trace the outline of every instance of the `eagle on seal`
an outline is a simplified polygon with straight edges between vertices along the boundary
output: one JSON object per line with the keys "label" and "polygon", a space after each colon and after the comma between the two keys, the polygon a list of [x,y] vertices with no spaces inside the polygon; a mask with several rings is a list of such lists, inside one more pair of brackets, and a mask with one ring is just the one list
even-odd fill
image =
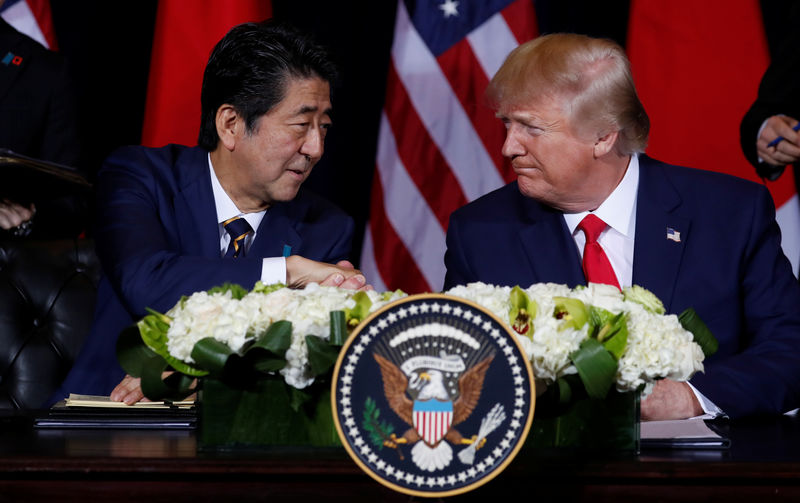
{"label": "eagle on seal", "polygon": [[[390,439],[385,441],[384,445],[395,449],[401,444],[415,444],[411,451],[413,461],[421,470],[434,471],[446,467],[453,460],[451,445],[473,444],[477,438],[477,434],[467,439],[454,427],[468,418],[479,401],[486,373],[495,355],[487,357],[462,373],[458,380],[458,398],[454,401],[444,384],[441,371],[433,369],[413,373],[411,381],[400,368],[385,357],[376,353],[372,354],[379,365],[383,381],[384,394],[392,410],[410,426],[401,437],[391,434]],[[478,447],[479,449],[486,442],[484,437]],[[409,398],[416,392],[416,399]]]}

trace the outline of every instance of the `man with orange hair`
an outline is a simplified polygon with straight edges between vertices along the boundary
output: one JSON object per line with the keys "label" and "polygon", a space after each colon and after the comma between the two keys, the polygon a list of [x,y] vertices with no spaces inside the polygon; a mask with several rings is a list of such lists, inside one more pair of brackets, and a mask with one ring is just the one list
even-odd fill
{"label": "man with orange hair", "polygon": [[693,307],[719,340],[719,351],[705,361],[706,373],[695,376],[690,384],[663,379],[657,383],[652,394],[642,403],[642,419],[672,419],[723,413],[733,416],[784,412],[800,406],[800,288],[781,249],[773,202],[764,187],[735,177],[665,164],[643,155],[649,132],[649,119],[637,95],[624,50],[610,41],[569,34],[553,34],[525,43],[513,51],[492,80],[487,93],[508,131],[502,153],[510,159],[518,179],[452,213],[447,235],[445,288],[475,281],[506,285],[552,282],[574,286],[589,281],[648,288],[662,300],[669,314]]}

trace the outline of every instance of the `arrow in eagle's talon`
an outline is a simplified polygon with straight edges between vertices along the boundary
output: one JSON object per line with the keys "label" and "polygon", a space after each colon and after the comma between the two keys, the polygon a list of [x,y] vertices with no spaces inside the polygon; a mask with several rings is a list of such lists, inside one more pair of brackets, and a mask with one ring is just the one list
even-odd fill
{"label": "arrow in eagle's talon", "polygon": [[465,445],[470,445],[474,444],[478,442],[475,448],[477,450],[483,447],[486,443],[487,439],[483,437],[478,440],[478,435],[473,435],[470,439],[465,438],[461,440],[461,443]]}

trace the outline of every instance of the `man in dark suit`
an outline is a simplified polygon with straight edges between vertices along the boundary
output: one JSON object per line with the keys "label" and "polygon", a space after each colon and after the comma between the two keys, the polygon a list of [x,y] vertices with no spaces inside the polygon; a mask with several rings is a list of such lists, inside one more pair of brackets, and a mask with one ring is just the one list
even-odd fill
{"label": "man in dark suit", "polygon": [[[364,277],[347,261],[353,230],[353,220],[331,204],[301,189],[301,185],[323,153],[324,139],[331,122],[330,86],[336,72],[324,50],[290,28],[269,22],[236,26],[214,47],[205,71],[202,92],[202,120],[198,147],[171,145],[161,148],[127,147],[111,155],[98,174],[97,251],[106,276],[99,288],[94,327],[76,363],[56,399],[68,393],[108,394],[124,375],[115,359],[115,342],[120,330],[146,314],[146,307],[165,312],[183,296],[231,281],[250,289],[257,281],[282,282],[299,288],[310,282],[352,288],[367,288]],[[111,398],[131,403],[142,397],[137,379],[126,377],[115,389]],[[245,230],[229,231],[229,221],[236,221]]]}
{"label": "man in dark suit", "polygon": [[[66,62],[59,54],[47,49],[31,38],[15,29],[0,17],[0,148],[8,149],[22,155],[75,167],[81,155],[81,145],[78,132],[77,101],[67,70]],[[85,228],[89,210],[83,194],[68,194],[54,200],[45,199],[36,188],[18,186],[19,182],[6,177],[0,185],[0,240],[8,235],[23,237],[32,233],[38,237],[75,237]]]}
{"label": "man in dark suit", "polygon": [[[786,165],[796,164],[800,158],[800,132],[793,130],[800,118],[800,52],[797,48],[800,43],[800,32],[796,28],[800,20],[800,2],[793,2],[777,11],[781,16],[780,22],[785,23],[785,32],[778,32],[782,39],[775,52],[775,57],[766,71],[760,83],[757,98],[744,117],[740,127],[740,138],[743,151],[747,159],[756,169],[759,175],[770,180],[775,180],[782,174]],[[785,139],[771,147],[767,146],[779,136]],[[777,19],[773,21],[777,27],[780,23]],[[800,184],[800,180],[796,179],[796,183]]]}
{"label": "man in dark suit", "polygon": [[[641,154],[648,139],[649,120],[637,96],[623,50],[613,42],[574,35],[544,35],[514,50],[490,84],[488,94],[508,130],[503,149],[519,178],[453,213],[448,227],[445,288],[474,281],[508,285],[554,282],[574,286],[591,280],[623,286],[638,284],[656,293],[671,314],[693,306],[720,342],[719,352],[705,360],[705,373],[693,377],[691,384],[662,379],[642,405],[643,419],[669,419],[724,412],[731,416],[784,412],[800,406],[800,289],[780,248],[780,236],[770,195],[762,186],[726,175],[668,165]],[[600,219],[603,223],[595,241],[587,221]],[[609,275],[604,279],[594,280],[599,262]]]}

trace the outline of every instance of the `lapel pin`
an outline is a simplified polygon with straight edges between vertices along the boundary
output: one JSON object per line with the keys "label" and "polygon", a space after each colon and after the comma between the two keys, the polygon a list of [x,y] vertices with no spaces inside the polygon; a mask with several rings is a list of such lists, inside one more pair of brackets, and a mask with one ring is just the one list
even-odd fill
{"label": "lapel pin", "polygon": [[666,238],[673,241],[677,243],[681,242],[680,236],[680,232],[670,227],[667,227]]}

